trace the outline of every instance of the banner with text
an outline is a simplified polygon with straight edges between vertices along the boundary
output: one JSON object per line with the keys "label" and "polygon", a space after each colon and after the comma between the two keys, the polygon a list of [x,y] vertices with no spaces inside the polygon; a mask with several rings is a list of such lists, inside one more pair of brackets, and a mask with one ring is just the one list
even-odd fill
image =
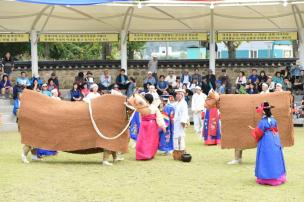
{"label": "banner with text", "polygon": [[29,34],[6,34],[2,33],[4,34],[0,34],[0,42],[29,42],[30,38],[29,39]]}
{"label": "banner with text", "polygon": [[270,41],[289,40],[296,40],[298,39],[298,35],[297,32],[219,32],[217,35],[217,41]]}
{"label": "banner with text", "polygon": [[207,41],[207,33],[130,33],[129,36],[129,41],[151,41],[149,42],[158,41]]}
{"label": "banner with text", "polygon": [[104,34],[95,33],[89,34],[76,34],[72,33],[70,34],[66,33],[68,34],[41,34],[39,38],[39,41],[42,42],[117,42],[118,40],[118,34],[108,34],[104,33]]}

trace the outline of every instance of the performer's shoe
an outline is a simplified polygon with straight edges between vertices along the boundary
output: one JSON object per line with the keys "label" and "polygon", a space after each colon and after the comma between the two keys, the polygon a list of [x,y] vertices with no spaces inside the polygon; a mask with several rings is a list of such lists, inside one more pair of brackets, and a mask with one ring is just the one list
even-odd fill
{"label": "performer's shoe", "polygon": [[228,165],[232,165],[241,164],[242,162],[242,160],[240,159],[236,160],[233,160],[227,163]]}
{"label": "performer's shoe", "polygon": [[106,166],[113,166],[113,164],[108,161],[103,161],[102,164]]}
{"label": "performer's shoe", "polygon": [[31,157],[32,161],[42,161],[42,158],[40,158],[36,155],[32,155],[32,159]]}
{"label": "performer's shoe", "polygon": [[121,156],[117,156],[114,160],[115,161],[123,161],[125,159]]}
{"label": "performer's shoe", "polygon": [[25,163],[29,163],[29,161],[28,161],[26,156],[22,153],[22,162]]}

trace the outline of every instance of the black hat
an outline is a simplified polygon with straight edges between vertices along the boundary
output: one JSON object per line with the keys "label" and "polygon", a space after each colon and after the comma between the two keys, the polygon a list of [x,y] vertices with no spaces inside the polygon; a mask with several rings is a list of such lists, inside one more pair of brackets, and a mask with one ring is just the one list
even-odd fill
{"label": "black hat", "polygon": [[256,111],[259,112],[261,112],[265,109],[270,109],[275,107],[273,106],[272,106],[266,101],[264,102],[259,106],[256,107]]}

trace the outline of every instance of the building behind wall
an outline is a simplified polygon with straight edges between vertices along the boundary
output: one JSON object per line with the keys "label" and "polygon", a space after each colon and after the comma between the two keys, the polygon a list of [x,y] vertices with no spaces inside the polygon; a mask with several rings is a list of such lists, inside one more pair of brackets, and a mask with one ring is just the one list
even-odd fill
{"label": "building behind wall", "polygon": [[[236,53],[236,59],[241,59],[258,58],[262,59],[271,58],[292,58],[293,54],[293,50],[292,43],[289,41],[257,41],[253,42],[244,42],[237,48]],[[228,50],[224,43],[219,43],[218,45],[219,49],[217,54],[217,58],[222,59],[228,59]]]}

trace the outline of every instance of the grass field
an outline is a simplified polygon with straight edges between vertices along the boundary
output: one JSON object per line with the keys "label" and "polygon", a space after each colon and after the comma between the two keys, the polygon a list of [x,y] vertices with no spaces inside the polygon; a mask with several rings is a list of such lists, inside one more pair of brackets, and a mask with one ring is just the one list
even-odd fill
{"label": "grass field", "polygon": [[46,158],[43,162],[36,162],[29,164],[23,164],[20,160],[21,149],[19,133],[0,133],[0,201],[18,201],[22,202],[43,201],[66,201],[70,202],[77,201],[150,201],[209,201],[213,202],[226,201],[304,201],[304,128],[295,128],[296,142],[295,146],[284,150],[287,169],[287,176],[288,182],[284,185],[277,187],[272,187],[257,185],[254,178],[255,149],[244,151],[243,165],[227,165],[226,163],[233,158],[233,150],[222,150],[218,147],[204,146],[192,132],[192,128],[188,128],[187,147],[194,159],[190,164],[175,161],[170,157],[158,155],[151,161],[140,162],[135,160],[134,148],[125,156],[125,161],[119,163],[112,167],[102,166],[100,162],[101,154],[83,156],[59,152],[59,156]]}

